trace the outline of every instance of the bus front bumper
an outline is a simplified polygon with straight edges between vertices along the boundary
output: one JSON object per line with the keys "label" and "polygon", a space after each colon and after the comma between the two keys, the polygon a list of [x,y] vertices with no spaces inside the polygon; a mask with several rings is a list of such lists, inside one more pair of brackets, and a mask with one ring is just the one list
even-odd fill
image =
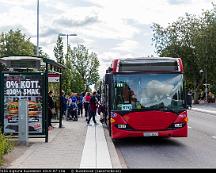
{"label": "bus front bumper", "polygon": [[133,137],[187,137],[188,135],[188,127],[187,123],[184,127],[175,129],[171,129],[160,131],[143,131],[127,130],[119,129],[115,127],[112,127],[112,133],[111,135],[112,139],[117,139]]}

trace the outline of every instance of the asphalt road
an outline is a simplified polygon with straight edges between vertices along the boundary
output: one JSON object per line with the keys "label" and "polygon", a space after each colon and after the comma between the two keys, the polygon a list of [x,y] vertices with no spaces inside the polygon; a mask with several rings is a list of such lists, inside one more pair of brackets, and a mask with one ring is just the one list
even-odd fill
{"label": "asphalt road", "polygon": [[189,111],[188,118],[189,116],[189,136],[186,138],[134,138],[119,140],[114,143],[117,150],[120,155],[120,158],[124,159],[124,161],[128,168],[216,168],[216,115],[212,115],[210,114],[193,111]]}

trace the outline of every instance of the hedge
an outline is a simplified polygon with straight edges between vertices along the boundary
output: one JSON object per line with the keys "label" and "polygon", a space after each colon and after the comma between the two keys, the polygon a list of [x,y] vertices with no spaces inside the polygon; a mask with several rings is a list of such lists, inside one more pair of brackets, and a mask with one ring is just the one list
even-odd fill
{"label": "hedge", "polygon": [[12,150],[14,146],[14,144],[0,132],[0,165],[2,165],[4,163],[3,156]]}

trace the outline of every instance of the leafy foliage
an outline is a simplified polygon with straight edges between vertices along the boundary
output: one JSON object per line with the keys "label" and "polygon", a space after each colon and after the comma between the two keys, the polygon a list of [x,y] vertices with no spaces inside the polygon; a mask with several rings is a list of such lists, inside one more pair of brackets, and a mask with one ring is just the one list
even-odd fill
{"label": "leafy foliage", "polygon": [[[63,82],[62,87],[63,85],[63,90],[68,94],[70,94],[72,91],[73,86],[72,85],[72,80],[74,75],[72,71],[73,70],[72,67],[70,59],[71,61],[71,57],[68,55],[65,56],[66,61],[66,65],[65,63],[66,69],[63,70],[62,74]],[[69,49],[70,51],[70,46]]]}
{"label": "leafy foliage", "polygon": [[23,55],[27,55],[32,56],[34,55],[34,45],[30,42],[30,38],[27,38],[25,34],[23,35],[21,32],[21,30],[17,30],[15,31],[11,30],[7,33],[2,33],[0,36],[0,54],[1,58],[3,56]]}
{"label": "leafy foliage", "polygon": [[[21,30],[17,29],[16,31],[11,30],[7,33],[1,33],[0,38],[0,57],[9,56],[16,56],[21,55],[28,56],[32,56],[36,55],[36,52],[37,48],[34,44],[30,42],[30,37],[28,37],[24,34],[22,34]],[[48,57],[48,54],[44,53],[42,49],[40,47],[39,49],[39,55],[44,57]]]}
{"label": "leafy foliage", "polygon": [[63,64],[64,64],[64,57],[63,48],[63,44],[62,37],[58,36],[57,42],[55,47],[54,48],[54,56],[55,56],[58,63]]}
{"label": "leafy foliage", "polygon": [[89,85],[96,83],[99,79],[98,66],[99,68],[99,62],[96,54],[92,52],[90,53],[88,49],[83,45],[78,45],[78,46],[71,49],[70,44],[68,47],[68,52],[69,53],[64,56],[62,38],[58,37],[56,45],[54,48],[54,54],[58,62],[63,63],[66,67],[66,69],[62,71],[63,85],[62,83],[63,89],[67,94],[70,94],[70,92],[78,92],[78,93],[89,90]]}
{"label": "leafy foliage", "polygon": [[3,163],[3,156],[13,149],[14,145],[11,141],[9,141],[1,132],[0,134],[0,165],[4,164]]}
{"label": "leafy foliage", "polygon": [[77,47],[73,47],[75,48],[71,51],[72,65],[75,71],[75,74],[78,74],[80,79],[85,85],[85,89],[87,90],[89,86],[89,85],[94,84],[99,80],[99,71],[98,73],[99,62],[96,53],[92,52],[90,53],[88,49],[83,45],[78,45]]}

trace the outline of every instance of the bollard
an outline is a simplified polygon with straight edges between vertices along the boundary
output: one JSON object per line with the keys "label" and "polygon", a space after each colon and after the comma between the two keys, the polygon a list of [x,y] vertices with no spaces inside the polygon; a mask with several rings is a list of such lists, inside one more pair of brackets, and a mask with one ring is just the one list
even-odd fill
{"label": "bollard", "polygon": [[29,132],[28,125],[28,103],[26,99],[20,99],[19,102],[19,118],[18,122],[19,126],[18,130],[19,136],[19,142],[20,144],[28,146],[28,130]]}

